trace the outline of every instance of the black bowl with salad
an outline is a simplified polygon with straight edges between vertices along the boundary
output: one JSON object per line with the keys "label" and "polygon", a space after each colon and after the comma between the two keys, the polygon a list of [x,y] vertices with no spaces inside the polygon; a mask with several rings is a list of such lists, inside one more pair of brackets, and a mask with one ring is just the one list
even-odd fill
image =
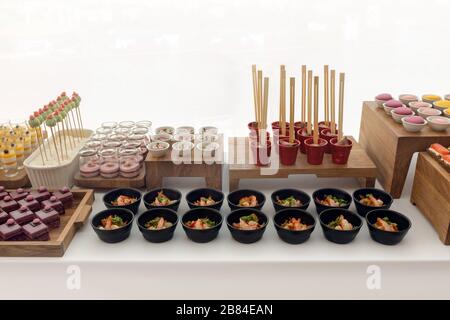
{"label": "black bowl with salad", "polygon": [[374,188],[362,188],[354,191],[353,195],[353,199],[357,211],[360,216],[365,217],[367,214],[369,212],[376,209],[389,209],[393,201],[392,196],[386,192],[382,190]]}
{"label": "black bowl with salad", "polygon": [[369,212],[366,216],[366,220],[369,230],[371,238],[377,242],[386,245],[395,245],[401,242],[408,232],[411,227],[411,222],[409,218],[402,214],[396,211],[383,209],[376,209]]}
{"label": "black bowl with salad", "polygon": [[347,209],[351,206],[352,199],[351,195],[345,191],[340,189],[330,188],[324,188],[315,191],[312,196],[315,204],[317,213],[319,214],[323,211],[332,208],[336,208]]}
{"label": "black bowl with salad", "polygon": [[142,213],[137,219],[137,223],[138,227],[142,234],[145,239],[150,242],[157,243],[165,242],[172,239],[175,230],[178,222],[178,218],[177,213],[173,210],[166,208],[162,207],[162,208],[151,209]]}
{"label": "black bowl with salad", "polygon": [[186,196],[186,200],[188,205],[191,209],[199,207],[208,207],[213,209],[220,210],[223,203],[224,198],[224,194],[220,191],[215,189],[209,188],[198,188],[200,189],[195,189],[189,192]]}
{"label": "black bowl with salad", "polygon": [[355,239],[360,230],[362,225],[362,221],[360,217],[355,213],[347,209],[337,208],[333,208],[322,211],[319,217],[320,222],[325,238],[330,241],[339,244],[345,244],[349,243]]}
{"label": "black bowl with salad", "polygon": [[227,225],[233,238],[237,241],[243,243],[248,244],[253,243],[261,239],[264,233],[268,223],[268,219],[266,215],[261,211],[257,209],[251,208],[243,208],[231,212],[227,217]]}
{"label": "black bowl with salad", "polygon": [[91,225],[94,230],[99,238],[103,241],[109,243],[116,243],[124,240],[128,238],[131,231],[134,218],[134,214],[131,210],[124,208],[113,208],[98,212],[91,220]]}
{"label": "black bowl with salad", "polygon": [[178,210],[181,200],[182,196],[181,192],[175,189],[163,188],[158,188],[149,191],[143,195],[143,200],[144,204],[147,209],[164,208],[170,209],[176,211]]}
{"label": "black bowl with salad", "polygon": [[206,207],[200,207],[189,210],[185,213],[182,218],[182,225],[185,232],[188,238],[193,241],[199,243],[205,243],[214,240],[217,236],[222,225],[223,220],[222,216],[218,210]]}
{"label": "black bowl with salad", "polygon": [[296,189],[280,189],[272,193],[271,198],[275,211],[277,212],[284,209],[290,208],[294,208],[298,209],[307,210],[311,200],[311,197],[306,193],[300,190]]}

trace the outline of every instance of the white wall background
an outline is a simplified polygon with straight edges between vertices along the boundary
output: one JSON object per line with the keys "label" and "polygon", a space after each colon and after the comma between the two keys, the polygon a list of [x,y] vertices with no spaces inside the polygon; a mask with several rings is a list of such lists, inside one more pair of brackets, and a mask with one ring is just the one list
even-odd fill
{"label": "white wall background", "polygon": [[259,64],[271,79],[269,120],[277,115],[279,64],[286,64],[288,74],[299,76],[301,63],[312,66],[321,74],[324,62],[347,74],[345,127],[348,134],[358,135],[361,102],[384,90],[396,94],[409,92],[420,94],[430,92],[441,94],[450,93],[450,61],[449,56],[450,0],[397,1],[377,0],[316,0],[312,1],[274,0],[255,1],[235,0],[133,0],[106,1],[98,0],[48,0],[38,1],[0,0],[0,118],[25,117],[62,91],[78,91],[83,98],[82,107],[86,125],[92,128],[107,120],[150,119],[157,125],[171,124],[218,125],[228,134],[246,133],[246,125],[253,117],[251,74],[251,63]]}

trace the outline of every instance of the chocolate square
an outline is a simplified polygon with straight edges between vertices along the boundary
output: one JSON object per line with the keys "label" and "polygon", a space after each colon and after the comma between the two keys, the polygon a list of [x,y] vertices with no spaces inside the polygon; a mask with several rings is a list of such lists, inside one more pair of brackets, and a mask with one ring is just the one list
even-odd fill
{"label": "chocolate square", "polygon": [[9,219],[7,223],[0,225],[0,239],[10,241],[17,241],[24,240],[23,228],[12,219]]}
{"label": "chocolate square", "polygon": [[5,187],[4,186],[0,186],[0,200],[3,200],[4,197],[8,195],[10,194],[7,192]]}
{"label": "chocolate square", "polygon": [[32,195],[27,195],[27,197],[26,198],[19,201],[18,202],[20,206],[24,206],[28,208],[30,210],[34,212],[39,211],[41,207],[40,203],[37,200],[36,201]]}
{"label": "chocolate square", "polygon": [[41,202],[41,208],[44,208],[48,206],[54,209],[55,210],[60,214],[64,214],[65,213],[64,206],[61,201],[57,200],[57,199],[55,196],[51,196],[50,199]]}
{"label": "chocolate square", "polygon": [[60,216],[58,212],[52,208],[51,207],[47,207],[43,209],[36,212],[35,215],[45,224],[51,229],[58,228],[60,225]]}
{"label": "chocolate square", "polygon": [[6,223],[6,221],[10,218],[9,214],[5,212],[0,209],[0,224]]}
{"label": "chocolate square", "polygon": [[13,200],[18,202],[19,201],[25,198],[25,197],[30,193],[21,188],[20,188],[15,191],[11,192],[10,195]]}
{"label": "chocolate square", "polygon": [[17,210],[20,206],[16,201],[12,200],[13,199],[9,196],[7,196],[2,200],[0,200],[0,209],[8,213],[12,211]]}
{"label": "chocolate square", "polygon": [[10,212],[9,214],[13,220],[14,219],[19,225],[23,225],[30,222],[36,217],[34,213],[26,207],[22,207],[17,210]]}
{"label": "chocolate square", "polygon": [[44,241],[49,240],[49,230],[47,226],[41,221],[38,219],[34,219],[33,221],[27,224],[22,227],[25,234],[29,240],[33,240]]}
{"label": "chocolate square", "polygon": [[50,192],[44,187],[40,187],[36,190],[31,192],[30,194],[39,202],[41,202],[49,199],[51,196]]}
{"label": "chocolate square", "polygon": [[53,194],[57,199],[63,203],[65,209],[67,209],[73,206],[73,202],[74,198],[72,193],[69,188],[65,187],[54,193]]}

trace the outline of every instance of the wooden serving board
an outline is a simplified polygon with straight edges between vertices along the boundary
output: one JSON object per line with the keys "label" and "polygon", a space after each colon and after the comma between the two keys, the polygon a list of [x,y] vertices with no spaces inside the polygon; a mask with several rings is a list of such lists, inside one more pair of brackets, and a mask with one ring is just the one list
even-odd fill
{"label": "wooden serving board", "polygon": [[353,146],[347,164],[341,165],[332,163],[331,154],[325,154],[323,164],[319,165],[310,165],[307,161],[306,155],[299,152],[295,165],[289,166],[273,163],[277,158],[276,152],[272,149],[271,165],[275,168],[267,167],[259,167],[254,164],[253,156],[249,146],[249,139],[246,137],[231,137],[229,140],[229,191],[238,189],[240,179],[255,179],[288,178],[289,175],[300,174],[314,174],[319,177],[352,177],[357,178],[362,185],[366,187],[373,187],[375,184],[376,169],[374,164],[353,137],[348,137],[353,141]]}
{"label": "wooden serving board", "polygon": [[74,182],[77,186],[86,188],[99,189],[110,189],[123,187],[140,188],[145,187],[145,177],[146,173],[145,170],[145,166],[143,166],[140,171],[139,175],[134,178],[124,178],[120,176],[111,179],[107,179],[100,176],[89,178],[82,177],[79,171],[74,175]]}
{"label": "wooden serving board", "polygon": [[205,179],[206,185],[208,187],[222,190],[222,176],[223,154],[223,134],[219,134],[219,142],[220,147],[216,154],[213,161],[206,161],[204,160],[201,152],[194,149],[188,157],[181,159],[172,158],[170,150],[164,157],[156,158],[149,152],[145,160],[146,176],[146,185],[147,189],[152,189],[162,187],[164,177],[200,177]]}
{"label": "wooden serving board", "polygon": [[59,228],[50,231],[50,241],[0,241],[0,256],[9,257],[59,257],[63,256],[74,236],[77,230],[83,226],[87,220],[92,210],[92,204],[94,200],[94,191],[87,189],[73,189],[72,192],[74,196],[74,204],[72,208],[66,210],[64,215],[61,215],[61,224]]}
{"label": "wooden serving board", "polygon": [[363,106],[360,130],[359,142],[376,165],[377,169],[377,178],[386,191],[390,193],[394,198],[400,198],[409,168],[412,156],[416,152],[425,151],[433,143],[439,143],[445,146],[450,145],[450,131],[437,132],[432,130],[427,126],[421,131],[417,133],[412,133],[405,130],[401,124],[397,123],[390,117],[386,114],[382,108],[378,108],[376,102],[364,102]]}
{"label": "wooden serving board", "polygon": [[417,206],[422,213],[430,222],[434,227],[438,234],[441,241],[446,245],[450,245],[450,175],[438,162],[425,152],[421,152],[418,157],[410,201]]}
{"label": "wooden serving board", "polygon": [[21,169],[23,170],[19,170],[18,174],[16,176],[12,177],[6,177],[2,171],[1,169],[0,171],[0,186],[4,186],[7,189],[15,189],[25,187],[30,185],[30,181],[26,172],[25,169]]}

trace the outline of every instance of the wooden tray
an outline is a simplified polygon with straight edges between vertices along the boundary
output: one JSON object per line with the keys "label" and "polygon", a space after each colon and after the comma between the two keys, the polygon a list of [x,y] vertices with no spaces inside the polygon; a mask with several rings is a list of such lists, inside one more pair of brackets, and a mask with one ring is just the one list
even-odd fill
{"label": "wooden tray", "polygon": [[411,196],[411,203],[417,206],[422,213],[430,222],[434,227],[438,234],[441,241],[446,245],[450,245],[450,175],[438,162],[425,152],[421,152],[418,157],[416,169]]}
{"label": "wooden tray", "polygon": [[432,130],[427,126],[421,131],[417,133],[407,132],[402,125],[397,123],[385,113],[383,109],[377,107],[376,102],[364,102],[361,121],[359,141],[361,145],[366,151],[369,156],[377,166],[377,178],[386,191],[390,193],[394,198],[400,198],[409,168],[412,156],[416,152],[425,151],[433,143],[439,143],[445,146],[450,145],[450,135],[448,130],[443,132],[437,132]]}
{"label": "wooden tray", "polygon": [[162,187],[164,177],[201,177],[205,179],[206,185],[207,187],[222,190],[222,176],[223,154],[223,134],[219,134],[219,142],[220,147],[213,163],[206,163],[202,157],[201,153],[192,151],[190,159],[182,163],[177,163],[172,160],[170,152],[162,158],[155,158],[149,152],[145,160],[146,176],[146,185],[147,189],[152,189]]}
{"label": "wooden tray", "polygon": [[93,190],[85,189],[76,189],[72,191],[74,198],[74,203],[73,208],[67,209],[64,215],[61,215],[61,224],[59,228],[50,231],[50,241],[0,241],[0,256],[15,257],[59,257],[63,256],[77,230],[85,224],[92,210],[92,204],[94,200],[94,194]]}
{"label": "wooden tray", "polygon": [[230,192],[238,188],[240,179],[256,179],[261,178],[265,179],[276,178],[288,178],[289,175],[300,174],[314,174],[319,177],[352,177],[357,178],[362,185],[366,187],[373,187],[375,184],[376,169],[374,164],[356,141],[351,137],[349,138],[353,141],[353,146],[347,165],[339,165],[332,163],[330,154],[325,154],[323,164],[321,165],[311,165],[307,163],[306,155],[299,152],[296,164],[292,166],[286,166],[279,164],[278,169],[273,169],[255,166],[252,154],[249,150],[249,145],[248,138],[244,137],[231,137],[229,140],[229,188]]}
{"label": "wooden tray", "polygon": [[145,187],[145,166],[143,166],[140,171],[139,175],[134,178],[124,178],[120,176],[112,179],[106,179],[100,176],[95,177],[91,178],[86,178],[81,176],[80,172],[77,172],[74,177],[74,182],[77,186],[86,188],[99,189],[110,189],[122,187],[140,188]]}
{"label": "wooden tray", "polygon": [[25,169],[21,169],[16,176],[12,177],[6,177],[2,171],[1,169],[0,174],[0,186],[4,186],[7,189],[15,189],[25,187],[30,185],[30,181],[26,172]]}

